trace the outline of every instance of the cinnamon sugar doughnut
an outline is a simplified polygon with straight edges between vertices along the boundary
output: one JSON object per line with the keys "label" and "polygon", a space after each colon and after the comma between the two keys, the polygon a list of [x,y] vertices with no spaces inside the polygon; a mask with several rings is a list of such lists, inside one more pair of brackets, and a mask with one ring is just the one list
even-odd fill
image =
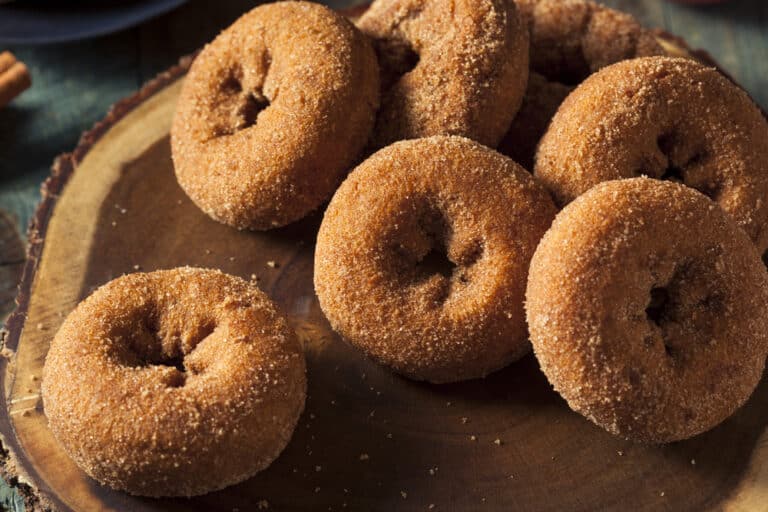
{"label": "cinnamon sugar doughnut", "polygon": [[65,451],[85,472],[103,484],[141,496],[193,496],[216,490],[246,479],[268,466],[288,443],[304,405],[306,388],[304,356],[298,340],[270,300],[259,289],[238,278],[212,270],[182,268],[123,276],[99,288],[69,315],[51,343],[43,371],[42,394],[49,427]]}
{"label": "cinnamon sugar doughnut", "polygon": [[577,85],[593,73],[616,62],[637,57],[662,55],[664,51],[651,30],[645,29],[633,16],[587,0],[515,0],[530,30],[530,65],[532,70],[543,75],[549,80],[569,85]]}
{"label": "cinnamon sugar doughnut", "polygon": [[373,39],[382,69],[382,99],[372,142],[373,147],[382,147],[398,140],[445,134],[465,136],[494,147],[507,129],[521,101],[528,75],[528,35],[513,3],[507,0],[376,0],[358,22],[358,27]]}
{"label": "cinnamon sugar doughnut", "polygon": [[452,136],[434,137],[398,142],[374,154],[354,170],[332,198],[319,231],[316,248],[314,282],[321,306],[335,331],[376,360],[411,378],[439,383],[481,377],[512,362],[529,351],[523,308],[523,298],[529,259],[556,211],[550,197],[531,175],[509,159],[468,139]]}
{"label": "cinnamon sugar doughnut", "polygon": [[222,33],[197,56],[184,82],[171,132],[174,165],[179,184],[194,202],[212,218],[240,229],[267,229],[284,225],[305,216],[329,198],[365,145],[372,128],[379,95],[378,66],[371,45],[348,20],[319,4],[287,1],[259,6],[243,16]]}
{"label": "cinnamon sugar doughnut", "polygon": [[633,16],[587,0],[516,0],[519,10],[526,21],[530,32],[530,58],[531,74],[521,108],[499,146],[499,151],[510,156],[528,169],[532,169],[536,147],[558,107],[573,88],[594,72],[608,65],[630,58],[665,54],[652,31],[644,28]]}
{"label": "cinnamon sugar doughnut", "polygon": [[668,442],[688,438],[716,426],[746,401],[761,378],[768,349],[768,275],[751,241],[716,204],[688,186],[644,178],[606,182],[596,186],[563,209],[539,245],[531,263],[526,298],[527,318],[535,353],[549,381],[573,409],[605,429],[624,438],[646,442]]}
{"label": "cinnamon sugar doughnut", "polygon": [[573,92],[560,108],[540,144],[536,159],[535,172],[550,190],[559,204],[565,204],[601,181],[645,175],[656,178],[680,181],[711,197],[744,229],[762,254],[768,246],[768,123],[760,111],[744,92],[716,70],[688,59],[653,57],[621,62],[594,74]]}

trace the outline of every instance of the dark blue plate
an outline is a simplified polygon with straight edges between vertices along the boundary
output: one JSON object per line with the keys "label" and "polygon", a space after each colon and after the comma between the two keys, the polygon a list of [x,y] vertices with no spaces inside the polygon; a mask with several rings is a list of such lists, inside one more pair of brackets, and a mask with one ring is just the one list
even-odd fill
{"label": "dark blue plate", "polygon": [[88,38],[114,32],[134,25],[175,8],[182,4],[186,0],[16,0],[8,3],[0,3],[0,44],[37,44],[61,42]]}

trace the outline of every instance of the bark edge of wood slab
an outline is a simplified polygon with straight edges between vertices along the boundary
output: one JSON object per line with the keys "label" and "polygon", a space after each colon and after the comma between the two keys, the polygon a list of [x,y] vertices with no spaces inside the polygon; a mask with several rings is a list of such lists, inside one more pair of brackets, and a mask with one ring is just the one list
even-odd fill
{"label": "bark edge of wood slab", "polygon": [[[440,489],[450,504],[493,509],[495,497],[499,508],[548,508],[532,498],[562,501],[548,501],[550,510],[567,504],[567,495],[535,484],[534,475],[555,486],[576,477],[569,485],[576,500],[599,497],[603,506],[620,506],[633,487],[649,490],[640,506],[750,509],[768,502],[768,434],[765,430],[768,406],[768,387],[765,377],[750,403],[725,425],[690,441],[659,448],[634,445],[611,437],[569,411],[550,389],[531,356],[483,381],[447,386],[429,386],[407,382],[376,366],[333,338],[315,305],[307,303],[307,283],[299,283],[291,276],[311,274],[311,234],[319,221],[318,215],[268,235],[236,234],[196,213],[195,228],[226,238],[230,248],[247,247],[266,252],[253,257],[255,273],[264,276],[261,286],[297,319],[294,309],[308,308],[314,321],[294,324],[307,347],[311,398],[294,439],[284,461],[278,460],[268,474],[200,500],[202,509],[233,499],[226,507],[255,508],[259,505],[259,484],[265,489],[280,483],[289,501],[272,505],[279,510],[287,503],[326,503],[328,493],[352,504],[404,509],[423,509],[430,503],[417,486],[407,487],[409,481]],[[10,395],[21,377],[17,351],[26,328],[33,332],[39,327],[27,322],[51,221],[62,192],[90,151],[123,119],[181,78],[194,58],[192,54],[142,87],[137,93],[112,107],[106,117],[83,135],[74,151],[59,156],[41,190],[42,199],[28,230],[29,245],[15,311],[7,322],[0,368],[3,413],[0,422],[4,459],[0,473],[17,484],[28,510],[70,509],[35,467],[19,437],[11,411],[18,398]],[[84,490],[98,497],[106,510],[119,508],[189,510],[196,501],[140,499],[103,489],[82,475],[72,473]],[[149,190],[135,174],[143,164],[127,160],[117,175],[119,197],[134,201],[131,190]],[[664,45],[716,66],[709,53],[688,48],[684,41],[663,31],[655,32]],[[244,251],[235,255],[215,255],[217,266],[241,275],[249,266],[237,260],[252,257]],[[103,283],[114,269],[90,268],[77,294],[86,295],[90,286]],[[111,253],[109,244],[123,239],[100,230],[108,240],[94,246],[124,270],[133,262]],[[141,153],[168,164],[167,136]],[[328,423],[331,410],[367,429],[363,436],[341,423]],[[508,423],[511,410],[521,416],[519,429],[499,431],[488,426]],[[312,377],[339,384],[335,389],[312,389]],[[381,436],[368,445],[346,447],[369,434],[368,429]],[[401,463],[398,472],[422,475],[415,480],[388,473],[394,461]],[[188,216],[197,211],[179,195],[177,210]],[[39,402],[30,386],[32,413],[44,422]],[[527,473],[523,462],[530,453],[537,454],[536,470]],[[350,437],[341,444],[335,438],[311,444],[327,432]],[[495,462],[500,456],[509,466],[509,475],[499,476]],[[451,447],[432,454],[426,448],[434,439]],[[275,254],[285,256],[276,270],[263,267]],[[361,473],[360,482],[334,481],[335,476]],[[101,209],[95,213],[122,221],[117,203],[114,212]],[[513,498],[494,494],[517,485],[521,486]],[[310,363],[322,358],[343,363],[335,367]],[[585,481],[599,487],[581,492],[574,487]],[[56,460],[55,447],[35,447]],[[178,249],[182,241],[151,241]],[[391,392],[405,398],[391,402],[384,398]],[[352,17],[364,12],[364,6],[345,12]],[[371,503],[359,493],[365,482]],[[740,441],[726,456],[725,444]],[[172,187],[172,176],[164,176],[163,186]],[[582,472],[577,469],[582,456],[588,457]],[[648,473],[636,475],[638,460]],[[426,409],[424,422],[413,412]],[[395,456],[389,463],[377,467],[377,462]],[[381,480],[365,480],[368,471]],[[473,455],[451,457],[451,451]],[[169,261],[154,261],[150,266],[161,266]],[[112,206],[105,195],[102,206]],[[457,482],[444,481],[458,474]],[[270,253],[274,240],[280,246]],[[398,487],[387,488],[391,479]],[[343,451],[343,460],[333,460]]]}

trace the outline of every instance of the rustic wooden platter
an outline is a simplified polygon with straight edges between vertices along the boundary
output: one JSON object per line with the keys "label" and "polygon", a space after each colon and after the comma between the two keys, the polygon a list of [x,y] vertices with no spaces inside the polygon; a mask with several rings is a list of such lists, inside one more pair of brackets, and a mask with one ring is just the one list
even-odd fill
{"label": "rustic wooden platter", "polygon": [[[312,286],[313,247],[321,212],[287,228],[265,233],[239,232],[209,220],[187,199],[176,183],[171,163],[168,132],[181,82],[190,60],[186,59],[113,109],[105,120],[85,135],[74,153],[60,157],[43,189],[43,199],[30,232],[30,244],[16,312],[10,319],[0,366],[3,414],[0,418],[0,433],[9,457],[4,471],[20,480],[30,508],[65,510],[206,511],[256,510],[520,510],[768,510],[768,379],[764,379],[748,404],[719,427],[691,440],[663,446],[643,446],[614,438],[571,411],[547,383],[532,355],[483,380],[439,387],[406,381],[382,369],[345,344],[332,332],[317,303]],[[212,267],[247,278],[257,275],[259,286],[284,308],[307,349],[309,394],[305,413],[287,450],[267,471],[235,487],[193,499],[150,499],[134,497],[102,487],[79,470],[61,450],[48,429],[40,397],[40,375],[49,343],[65,316],[96,287],[123,273],[174,267],[181,265]],[[681,41],[659,33],[671,50],[689,53]]]}

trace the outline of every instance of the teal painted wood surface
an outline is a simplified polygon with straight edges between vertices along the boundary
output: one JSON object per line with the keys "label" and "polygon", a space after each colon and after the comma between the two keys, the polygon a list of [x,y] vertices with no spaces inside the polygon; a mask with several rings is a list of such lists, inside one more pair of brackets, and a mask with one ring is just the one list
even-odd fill
{"label": "teal painted wood surface", "polygon": [[[214,37],[216,33],[258,2],[239,0],[218,1],[213,9],[210,2],[194,0],[175,11],[128,30],[87,41],[39,47],[21,46],[8,48],[29,66],[33,79],[33,87],[0,113],[0,210],[9,213],[21,233],[25,231],[39,199],[39,186],[49,173],[50,165],[56,155],[73,149],[81,133],[103,117],[112,104],[137,90],[140,85]],[[604,0],[606,4],[636,15],[646,26],[663,28],[684,38],[691,46],[705,48],[752,96],[763,108],[768,108],[768,3],[763,0],[732,0],[713,6],[687,6],[656,0]],[[0,484],[0,506],[9,510],[21,510],[22,505],[11,489]],[[351,6],[355,1],[334,0],[326,2],[333,7]],[[0,321],[6,312],[0,311]]]}

